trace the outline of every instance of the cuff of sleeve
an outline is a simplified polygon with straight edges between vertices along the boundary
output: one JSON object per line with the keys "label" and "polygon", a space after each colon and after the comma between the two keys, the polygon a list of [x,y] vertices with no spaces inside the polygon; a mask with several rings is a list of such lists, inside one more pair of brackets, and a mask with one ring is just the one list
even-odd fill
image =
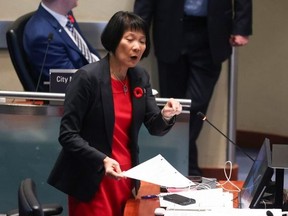
{"label": "cuff of sleeve", "polygon": [[168,118],[163,117],[163,116],[162,114],[162,118],[167,125],[173,125],[175,123],[176,119],[176,115],[175,115],[172,117],[168,119]]}
{"label": "cuff of sleeve", "polygon": [[161,113],[163,120],[170,121],[171,120],[173,116],[171,117],[165,117],[163,113],[163,109],[162,108]]}
{"label": "cuff of sleeve", "polygon": [[163,110],[162,108],[161,113],[162,118],[167,125],[170,125],[175,123],[176,119],[176,115],[175,115],[171,117],[165,117],[163,114]]}

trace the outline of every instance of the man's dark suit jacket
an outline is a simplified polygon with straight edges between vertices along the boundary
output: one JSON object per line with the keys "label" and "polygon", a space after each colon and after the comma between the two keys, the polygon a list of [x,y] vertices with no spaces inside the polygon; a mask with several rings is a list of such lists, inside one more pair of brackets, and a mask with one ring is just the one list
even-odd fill
{"label": "man's dark suit jacket", "polygon": [[[179,56],[181,52],[182,46],[181,44],[183,36],[184,0],[135,0],[134,12],[139,15],[147,21],[149,25],[153,22],[153,38],[156,57],[160,60],[168,63],[176,60]],[[222,62],[230,56],[232,51],[231,45],[229,43],[230,34],[247,36],[252,33],[252,4],[251,0],[208,0],[208,10],[207,21],[210,45],[213,58],[215,62]]]}
{"label": "man's dark suit jacket", "polygon": [[[47,55],[43,72],[41,84],[45,81],[49,81],[49,69],[78,69],[89,63],[82,54],[80,50],[69,36],[64,29],[54,17],[41,6],[41,3],[38,9],[28,22],[25,28],[24,34],[23,45],[29,61],[33,67],[36,80],[38,79],[42,66],[46,50],[47,49],[48,35],[52,33],[54,38],[51,40]],[[86,41],[89,48],[92,53],[99,57],[97,51]],[[76,21],[76,19],[74,25],[81,35],[81,31]],[[40,90],[48,91],[48,89],[43,89],[42,84]],[[83,39],[85,39],[82,34]]]}
{"label": "man's dark suit jacket", "polygon": [[[71,82],[67,88],[64,107],[64,114],[61,123],[59,141],[63,148],[53,169],[47,182],[65,193],[75,197],[80,200],[87,201],[93,197],[98,188],[104,174],[103,160],[106,156],[111,156],[112,150],[112,142],[114,123],[114,109],[108,56],[98,62],[87,65],[82,68],[75,73]],[[175,116],[169,124],[163,120],[160,110],[155,101],[149,81],[149,75],[144,69],[137,67],[128,70],[128,76],[130,83],[130,90],[132,101],[132,122],[130,132],[130,141],[129,145],[132,158],[132,166],[137,165],[139,152],[138,141],[138,133],[143,122],[150,134],[160,136],[166,134],[171,128],[175,121]],[[139,87],[143,90],[143,94],[140,98],[135,96],[135,88]],[[136,191],[139,186],[139,182],[135,181]]]}

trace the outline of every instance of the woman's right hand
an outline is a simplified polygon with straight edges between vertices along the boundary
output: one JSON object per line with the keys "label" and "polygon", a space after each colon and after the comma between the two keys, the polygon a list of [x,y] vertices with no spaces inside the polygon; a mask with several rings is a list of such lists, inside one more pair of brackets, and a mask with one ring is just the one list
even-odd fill
{"label": "woman's right hand", "polygon": [[117,180],[118,180],[124,177],[122,174],[122,173],[119,163],[115,160],[107,156],[103,161],[105,170],[105,175],[113,178]]}
{"label": "woman's right hand", "polygon": [[182,111],[182,106],[178,101],[173,98],[170,98],[165,105],[161,111],[162,117],[168,121],[175,115],[179,115]]}

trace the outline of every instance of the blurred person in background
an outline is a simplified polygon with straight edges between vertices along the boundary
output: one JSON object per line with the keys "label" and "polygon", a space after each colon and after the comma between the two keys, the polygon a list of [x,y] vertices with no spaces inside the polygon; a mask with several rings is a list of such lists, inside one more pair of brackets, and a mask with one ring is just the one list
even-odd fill
{"label": "blurred person in background", "polygon": [[149,26],[152,24],[155,55],[157,59],[160,91],[160,96],[166,98],[186,98],[192,100],[190,111],[189,142],[189,162],[188,175],[193,176],[201,176],[202,172],[198,164],[198,155],[196,141],[202,128],[203,122],[197,115],[198,112],[206,113],[212,95],[221,70],[222,62],[228,59],[232,52],[232,47],[247,45],[249,37],[252,33],[252,0],[135,0],[134,7],[134,12],[139,15],[147,22]]}
{"label": "blurred person in background", "polygon": [[29,63],[32,65],[35,81],[37,84],[37,91],[49,91],[49,85],[45,85],[44,82],[49,82],[49,69],[78,69],[87,64],[99,60],[100,56],[84,37],[72,12],[72,9],[76,7],[78,3],[78,0],[42,0],[38,8],[31,18],[27,23],[25,27],[24,34],[23,45],[28,58]]}

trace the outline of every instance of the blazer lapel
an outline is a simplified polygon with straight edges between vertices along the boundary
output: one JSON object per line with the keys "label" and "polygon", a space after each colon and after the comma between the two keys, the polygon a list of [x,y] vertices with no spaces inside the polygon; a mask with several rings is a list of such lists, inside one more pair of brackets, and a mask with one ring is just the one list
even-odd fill
{"label": "blazer lapel", "polygon": [[[141,118],[144,116],[145,110],[145,100],[146,90],[143,85],[142,79],[140,75],[135,69],[136,68],[130,68],[128,71],[128,76],[130,80],[132,103],[132,123],[136,125],[135,126],[139,124],[142,124],[143,119]],[[143,91],[143,96],[141,97],[136,97],[135,94],[135,88],[139,88],[140,87]]]}
{"label": "blazer lapel", "polygon": [[[114,126],[115,119],[114,106],[112,91],[110,73],[109,63],[109,59],[108,55],[101,60],[101,68],[98,75],[100,82],[100,86],[99,88],[101,92],[102,104],[103,108],[105,125],[110,146],[112,145],[112,141]],[[130,82],[131,89],[130,90],[132,101],[132,124],[131,128],[132,134],[130,135],[134,136],[133,129],[137,128],[141,125],[143,121],[143,117],[145,114],[145,104],[146,90],[143,85],[141,75],[138,71],[133,68],[128,70],[128,75]],[[143,91],[143,96],[140,97],[136,97],[134,92],[135,88],[141,88]]]}
{"label": "blazer lapel", "polygon": [[114,126],[115,119],[114,106],[112,91],[110,74],[109,61],[108,55],[103,59],[102,60],[101,71],[99,71],[100,87],[102,102],[104,117],[105,125],[108,137],[107,138],[109,141],[109,143],[112,147],[112,141]]}

